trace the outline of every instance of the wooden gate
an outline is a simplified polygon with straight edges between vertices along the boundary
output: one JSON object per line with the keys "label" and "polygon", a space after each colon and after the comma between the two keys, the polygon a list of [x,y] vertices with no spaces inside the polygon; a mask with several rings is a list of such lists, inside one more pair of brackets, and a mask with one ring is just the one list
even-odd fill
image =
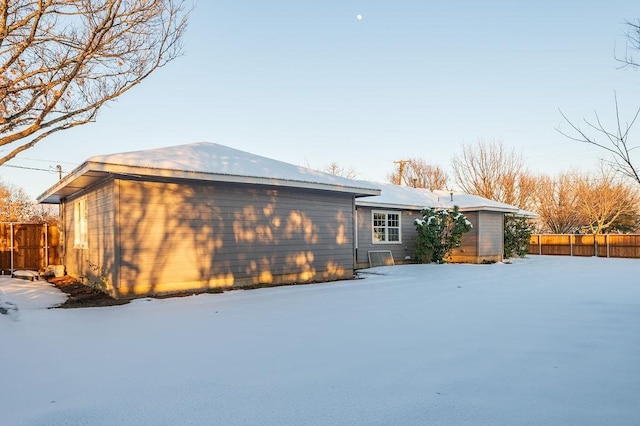
{"label": "wooden gate", "polygon": [[26,223],[0,223],[0,270],[2,274],[9,274],[17,270],[27,270],[42,271],[46,266],[59,264],[60,260],[59,251],[59,235],[57,225]]}

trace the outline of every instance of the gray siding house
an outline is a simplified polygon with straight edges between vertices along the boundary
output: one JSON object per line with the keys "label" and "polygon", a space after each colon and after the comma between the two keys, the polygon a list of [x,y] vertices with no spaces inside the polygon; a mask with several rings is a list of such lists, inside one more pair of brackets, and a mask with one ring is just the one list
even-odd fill
{"label": "gray siding house", "polygon": [[422,218],[420,213],[425,207],[436,208],[452,208],[457,205],[473,226],[472,230],[463,236],[461,247],[454,249],[452,255],[452,262],[469,263],[496,262],[503,260],[504,244],[504,213],[520,214],[524,213],[516,207],[472,195],[386,184],[378,184],[382,190],[380,195],[356,199],[357,220],[356,261],[358,267],[369,267],[369,257],[372,252],[390,251],[395,263],[409,262],[415,259],[415,244],[417,235],[414,223],[415,219]]}
{"label": "gray siding house", "polygon": [[38,202],[61,205],[63,257],[68,274],[102,287],[116,298],[262,284],[292,283],[352,278],[355,267],[355,199],[380,194],[379,185],[338,177],[211,143],[197,143],[158,149],[92,157],[40,196]]}

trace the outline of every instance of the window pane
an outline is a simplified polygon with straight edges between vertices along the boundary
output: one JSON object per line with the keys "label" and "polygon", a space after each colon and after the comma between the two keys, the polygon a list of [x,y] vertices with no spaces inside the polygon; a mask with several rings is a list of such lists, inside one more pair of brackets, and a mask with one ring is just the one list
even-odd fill
{"label": "window pane", "polygon": [[80,232],[80,203],[75,201],[74,206],[74,246],[78,247],[81,243]]}
{"label": "window pane", "polygon": [[376,227],[375,229],[374,227],[374,231],[373,238],[374,236],[374,241],[386,241],[385,236],[385,228]]}
{"label": "window pane", "polygon": [[393,227],[399,227],[399,215],[397,214],[388,214],[388,226]]}
{"label": "window pane", "polygon": [[399,236],[399,229],[397,228],[389,228],[388,231],[389,236],[388,241],[400,241]]}
{"label": "window pane", "polygon": [[86,199],[83,198],[78,200],[74,204],[74,247],[79,248],[87,248],[87,208]]}
{"label": "window pane", "polygon": [[376,227],[385,226],[386,219],[385,216],[387,215],[379,213],[374,213],[373,218],[373,226]]}

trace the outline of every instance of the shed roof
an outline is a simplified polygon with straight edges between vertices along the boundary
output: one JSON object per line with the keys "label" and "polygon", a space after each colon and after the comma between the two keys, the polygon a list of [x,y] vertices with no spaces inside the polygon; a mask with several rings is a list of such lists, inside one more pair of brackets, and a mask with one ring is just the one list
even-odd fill
{"label": "shed roof", "polygon": [[356,206],[362,206],[416,210],[421,210],[425,208],[452,208],[457,205],[461,211],[493,211],[517,214],[525,216],[536,215],[533,213],[524,211],[515,206],[498,202],[482,197],[463,193],[438,190],[432,190],[382,183],[378,186],[382,189],[381,194],[356,200]]}
{"label": "shed roof", "polygon": [[250,153],[214,143],[201,142],[162,148],[96,156],[90,158],[38,197],[38,202],[56,204],[62,199],[73,195],[110,175],[159,178],[168,180],[183,179],[206,181],[228,182],[324,190],[350,193],[357,197],[381,194],[379,186],[370,182],[348,179]]}

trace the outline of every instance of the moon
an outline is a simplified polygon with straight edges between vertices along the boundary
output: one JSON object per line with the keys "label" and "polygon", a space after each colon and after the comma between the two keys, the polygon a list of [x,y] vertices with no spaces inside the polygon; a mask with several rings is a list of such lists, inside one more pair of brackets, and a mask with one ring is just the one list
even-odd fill
{"label": "moon", "polygon": [[362,14],[357,14],[356,17],[357,20],[360,21],[364,18],[363,17]]}

